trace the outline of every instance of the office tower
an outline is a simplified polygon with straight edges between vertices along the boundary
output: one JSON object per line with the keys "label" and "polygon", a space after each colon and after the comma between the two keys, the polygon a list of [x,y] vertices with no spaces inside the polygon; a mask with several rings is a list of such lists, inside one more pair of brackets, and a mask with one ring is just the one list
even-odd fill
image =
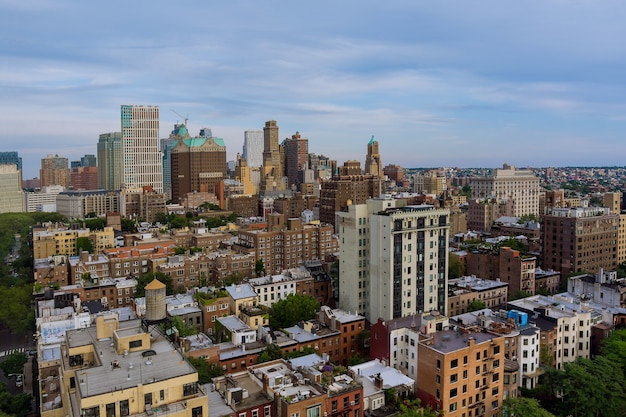
{"label": "office tower", "polygon": [[308,138],[302,138],[299,132],[297,132],[290,138],[285,139],[283,144],[285,151],[285,174],[287,177],[287,183],[289,187],[296,185],[299,190],[298,172],[307,168],[308,162]]}
{"label": "office tower", "polygon": [[13,152],[0,152],[0,165],[9,164],[15,164],[18,170],[22,171],[22,159],[23,158],[19,157],[18,152],[17,152],[11,151]]}
{"label": "office tower", "polygon": [[98,180],[98,188],[108,190],[118,190],[121,188],[122,168],[122,149],[121,132],[112,132],[110,133],[100,134],[97,146]]}
{"label": "office tower", "polygon": [[67,188],[70,184],[69,178],[68,159],[57,155],[50,155],[50,154],[41,160],[40,179],[41,177],[41,187],[52,185],[60,185]]}
{"label": "office tower", "polygon": [[214,137],[190,137],[185,127],[181,127],[176,141],[171,150],[172,201],[178,203],[187,193],[196,192],[201,192],[217,194],[218,183],[227,178],[226,167],[226,148],[223,139]]}
{"label": "office tower", "polygon": [[365,173],[373,175],[382,178],[383,176],[381,157],[379,151],[379,143],[374,138],[374,136],[372,136],[367,146],[367,152],[365,166]]}
{"label": "office tower", "polygon": [[0,164],[0,194],[3,196],[0,199],[0,213],[19,212],[25,212],[25,204],[24,194],[22,188],[22,183],[21,172],[14,163],[9,163],[7,164]]}
{"label": "office tower", "polygon": [[96,167],[97,165],[97,160],[95,155],[91,154],[87,154],[80,158],[80,163],[82,167]]}
{"label": "office tower", "polygon": [[150,187],[157,193],[163,193],[163,180],[162,157],[159,147],[159,106],[143,106],[121,105],[122,160],[122,187],[130,189],[138,189],[144,186]]}
{"label": "office tower", "polygon": [[98,170],[96,162],[96,157],[93,155],[84,155],[80,160],[71,162],[70,177],[70,185],[75,190],[94,190],[98,189],[99,182],[98,175]]}
{"label": "office tower", "polygon": [[483,177],[476,177],[471,179],[470,184],[472,191],[472,197],[477,199],[488,198],[494,198],[498,201],[507,200],[511,200],[513,204],[513,211],[512,215],[518,217],[531,214],[535,215],[539,215],[539,198],[540,190],[539,179],[531,170],[518,170],[516,167],[504,164],[502,169],[496,169],[494,175]]}
{"label": "office tower", "polygon": [[379,319],[388,320],[436,310],[445,315],[447,309],[448,221],[449,213],[447,209],[437,209],[430,205],[404,206],[405,202],[384,198],[375,198],[357,206],[350,206],[348,212],[337,213],[340,248],[340,275],[339,294],[340,306],[344,309],[354,309],[365,315],[372,323]]}
{"label": "office tower", "polygon": [[283,182],[283,174],[282,161],[279,143],[279,129],[275,120],[266,121],[263,131],[264,137],[263,164],[261,175],[260,191],[262,195],[270,193],[274,191],[284,191],[286,188]]}
{"label": "office tower", "polygon": [[242,158],[246,160],[247,166],[253,168],[263,166],[264,137],[263,130],[246,130],[244,133],[244,141]]}
{"label": "office tower", "polygon": [[393,164],[389,164],[383,168],[383,172],[384,176],[395,183],[402,181],[404,177],[404,168],[399,165]]}
{"label": "office tower", "polygon": [[579,207],[577,208],[547,208],[546,213],[543,217],[541,230],[543,245],[543,267],[553,269],[561,272],[561,279],[567,279],[568,274],[572,272],[583,272],[593,274],[597,273],[601,268],[612,272],[617,267],[618,255],[618,234],[619,214],[613,213],[607,208],[591,207],[585,208]]}
{"label": "office tower", "polygon": [[184,128],[186,136],[187,134],[187,129],[185,124],[174,124],[174,130],[170,134],[168,138],[164,138],[160,139],[160,150],[163,156],[163,182],[164,192],[170,201],[172,197],[171,184],[171,150],[175,144],[179,135],[181,128]]}

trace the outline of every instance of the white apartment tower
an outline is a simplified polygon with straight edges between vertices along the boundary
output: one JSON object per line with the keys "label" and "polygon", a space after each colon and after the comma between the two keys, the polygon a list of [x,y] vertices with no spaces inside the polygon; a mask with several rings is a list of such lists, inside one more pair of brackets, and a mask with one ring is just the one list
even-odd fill
{"label": "white apartment tower", "polygon": [[449,213],[448,209],[438,209],[428,205],[404,206],[402,201],[387,199],[371,199],[365,204],[350,206],[347,213],[337,212],[337,219],[340,241],[340,269],[339,300],[341,308],[358,312],[364,315],[373,323],[380,319],[389,320],[435,310],[445,315],[447,311],[447,284]]}
{"label": "white apartment tower", "polygon": [[513,216],[518,217],[531,214],[539,215],[539,198],[540,190],[539,179],[531,170],[518,170],[516,167],[504,164],[502,169],[495,169],[494,175],[483,177],[476,177],[471,179],[470,184],[472,191],[472,197],[476,199],[493,198],[497,201],[508,200],[513,200]]}
{"label": "white apartment tower", "polygon": [[246,130],[244,133],[244,141],[242,158],[246,160],[248,167],[255,168],[261,167],[263,164],[264,136],[263,130],[258,129],[254,130]]}
{"label": "white apartment tower", "polygon": [[145,106],[121,105],[122,160],[122,188],[137,189],[143,186],[151,186],[156,193],[163,193],[163,177],[162,154],[159,150],[159,106]]}

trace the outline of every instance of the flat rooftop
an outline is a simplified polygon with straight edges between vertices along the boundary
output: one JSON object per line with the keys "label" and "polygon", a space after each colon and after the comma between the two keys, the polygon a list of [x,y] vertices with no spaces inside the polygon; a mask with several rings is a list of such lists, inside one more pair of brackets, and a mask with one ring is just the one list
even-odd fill
{"label": "flat rooftop", "polygon": [[[99,363],[90,364],[74,371],[77,384],[81,397],[85,398],[123,389],[135,387],[140,384],[146,385],[156,382],[196,373],[196,371],[160,332],[155,328],[151,328],[150,334],[153,341],[145,350],[129,353],[125,355],[116,353],[113,338],[97,339],[95,326],[86,329],[74,330],[67,332],[67,340],[69,348],[81,346],[92,345],[96,356]],[[131,335],[143,332],[140,319],[120,323],[118,334]],[[149,349],[155,352],[152,356],[145,356],[141,354]],[[69,369],[69,362],[65,365]]]}

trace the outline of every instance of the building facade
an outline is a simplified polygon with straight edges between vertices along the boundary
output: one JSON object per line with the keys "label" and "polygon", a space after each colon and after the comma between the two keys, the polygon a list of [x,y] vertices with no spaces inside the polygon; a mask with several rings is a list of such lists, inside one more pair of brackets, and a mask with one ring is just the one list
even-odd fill
{"label": "building facade", "polygon": [[191,137],[183,125],[179,130],[179,134],[176,141],[171,150],[171,167],[172,201],[178,203],[187,193],[196,192],[205,192],[217,194],[219,182],[227,178],[226,161],[226,148],[223,139],[211,137]]}
{"label": "building facade", "polygon": [[540,191],[539,178],[535,176],[533,172],[529,170],[520,170],[513,166],[504,164],[502,169],[495,169],[493,175],[484,177],[473,177],[470,182],[470,186],[472,190],[472,196],[477,199],[488,198],[493,198],[499,200],[507,199],[513,201],[513,212],[511,215],[518,217],[525,215],[539,215],[539,197]]}
{"label": "building facade", "polygon": [[145,106],[121,105],[122,168],[122,187],[130,189],[137,189],[149,185],[157,193],[163,193],[162,155],[159,149],[159,106]]}
{"label": "building facade", "polygon": [[368,315],[371,323],[381,318],[386,320],[435,310],[445,315],[447,311],[448,241],[448,223],[449,211],[445,209],[438,209],[428,205],[398,207],[390,208],[372,215],[369,220],[370,224],[369,249],[370,281],[368,285],[370,304]]}
{"label": "building facade", "polygon": [[619,219],[619,214],[611,213],[608,208],[580,208],[547,208],[542,221],[543,259],[543,266],[561,272],[561,277],[567,277],[570,272],[584,272],[594,274],[602,268],[611,271],[616,269],[618,262],[617,248]]}
{"label": "building facade", "polygon": [[40,186],[60,185],[66,188],[70,186],[70,181],[68,163],[68,159],[57,155],[48,154],[46,157],[41,159],[40,180]]}

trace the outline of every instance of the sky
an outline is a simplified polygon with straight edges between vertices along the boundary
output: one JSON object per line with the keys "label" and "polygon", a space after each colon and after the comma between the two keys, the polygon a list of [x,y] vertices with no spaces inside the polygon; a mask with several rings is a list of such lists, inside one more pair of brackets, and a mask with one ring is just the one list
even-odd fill
{"label": "sky", "polygon": [[242,151],[244,130],[263,128],[266,120],[277,120],[282,139],[298,132],[309,140],[309,151],[336,159],[340,164],[352,158],[363,162],[371,135],[379,142],[382,162],[407,167],[500,167],[504,162],[521,167],[626,165],[626,2],[619,0],[529,0],[522,2],[449,0],[317,1],[131,1],[0,0],[0,151],[17,151],[23,159],[24,179],[38,176],[41,158],[54,153],[75,161],[85,154],[95,154],[99,134],[120,130],[120,106],[124,104],[160,106],[160,136],[165,139],[176,123],[188,118],[189,133],[196,134],[205,126],[225,141],[229,161]]}

